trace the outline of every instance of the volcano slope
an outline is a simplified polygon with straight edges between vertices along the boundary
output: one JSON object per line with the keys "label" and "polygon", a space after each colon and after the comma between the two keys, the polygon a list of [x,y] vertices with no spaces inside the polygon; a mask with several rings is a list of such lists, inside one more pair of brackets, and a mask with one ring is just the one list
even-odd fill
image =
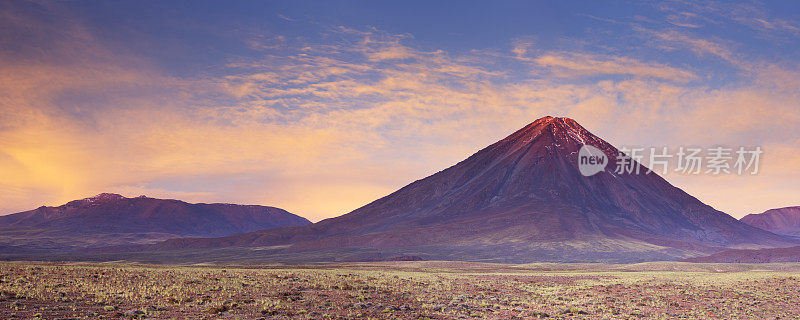
{"label": "volcano slope", "polygon": [[[399,259],[458,260],[521,263],[540,261],[569,262],[629,262],[678,259],[717,252],[727,248],[765,248],[798,245],[794,241],[748,225],[699,201],[645,168],[639,173],[614,173],[618,149],[589,132],[572,119],[543,117],[451,167],[413,183],[347,214],[306,226],[266,230],[210,239],[174,239],[148,246],[127,247],[139,257],[179,255],[189,260],[228,262],[239,260],[296,262]],[[581,175],[578,168],[578,151],[584,143],[599,148],[609,157],[604,171],[589,177]]]}

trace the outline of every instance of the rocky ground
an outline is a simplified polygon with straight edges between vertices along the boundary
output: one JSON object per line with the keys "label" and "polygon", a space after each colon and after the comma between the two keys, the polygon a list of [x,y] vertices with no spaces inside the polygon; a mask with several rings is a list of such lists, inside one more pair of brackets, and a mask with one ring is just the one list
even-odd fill
{"label": "rocky ground", "polygon": [[128,319],[132,318],[167,319],[521,319],[800,319],[800,265],[709,265],[674,263],[630,265],[576,265],[564,264],[511,265],[422,262],[396,262],[317,266],[267,267],[151,266],[120,264],[69,264],[0,262],[0,319]]}

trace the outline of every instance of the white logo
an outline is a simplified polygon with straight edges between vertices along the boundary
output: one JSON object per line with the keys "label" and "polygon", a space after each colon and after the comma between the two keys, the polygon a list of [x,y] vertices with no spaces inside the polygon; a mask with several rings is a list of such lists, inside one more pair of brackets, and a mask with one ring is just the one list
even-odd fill
{"label": "white logo", "polygon": [[602,150],[590,145],[583,145],[578,152],[578,166],[581,174],[588,177],[596,174],[599,172],[604,171],[606,166],[608,163],[608,158]]}

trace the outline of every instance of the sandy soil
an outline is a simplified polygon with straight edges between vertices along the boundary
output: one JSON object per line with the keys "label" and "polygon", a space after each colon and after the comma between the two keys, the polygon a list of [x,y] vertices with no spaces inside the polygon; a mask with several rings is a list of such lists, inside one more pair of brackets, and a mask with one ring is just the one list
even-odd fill
{"label": "sandy soil", "polygon": [[800,319],[800,264],[715,264],[655,263],[628,265],[581,264],[554,264],[510,265],[452,262],[397,262],[310,266],[262,266],[258,267],[210,266],[150,266],[123,264],[73,264],[2,262],[0,272],[0,318],[5,319],[187,319],[537,319]]}

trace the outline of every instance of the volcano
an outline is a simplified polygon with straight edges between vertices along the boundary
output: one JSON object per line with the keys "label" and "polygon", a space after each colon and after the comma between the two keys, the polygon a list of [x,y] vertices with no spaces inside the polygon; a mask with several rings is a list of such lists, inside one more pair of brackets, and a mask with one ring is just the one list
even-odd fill
{"label": "volcano", "polygon": [[72,201],[57,207],[42,206],[36,209],[0,217],[0,253],[35,251],[59,251],[70,248],[93,247],[139,243],[153,243],[173,238],[190,237],[216,237],[277,227],[307,225],[310,221],[281,209],[267,206],[220,204],[192,204],[177,200],[143,197],[127,198],[117,194],[104,193],[93,197]]}
{"label": "volcano", "polygon": [[[278,257],[294,257],[300,261],[390,259],[397,256],[410,256],[421,259],[485,261],[521,263],[541,261],[574,262],[631,262],[655,260],[673,260],[716,252],[726,248],[786,247],[798,244],[791,240],[740,222],[734,218],[707,205],[670,184],[655,173],[615,173],[615,165],[619,152],[615,147],[594,135],[570,118],[543,117],[451,167],[408,185],[384,197],[344,215],[307,226],[266,230],[212,239],[175,239],[138,249],[145,251],[163,251],[205,248],[257,248],[266,260]],[[590,145],[602,151],[609,158],[605,169],[591,176],[581,175],[578,165],[578,153],[583,145]]]}

